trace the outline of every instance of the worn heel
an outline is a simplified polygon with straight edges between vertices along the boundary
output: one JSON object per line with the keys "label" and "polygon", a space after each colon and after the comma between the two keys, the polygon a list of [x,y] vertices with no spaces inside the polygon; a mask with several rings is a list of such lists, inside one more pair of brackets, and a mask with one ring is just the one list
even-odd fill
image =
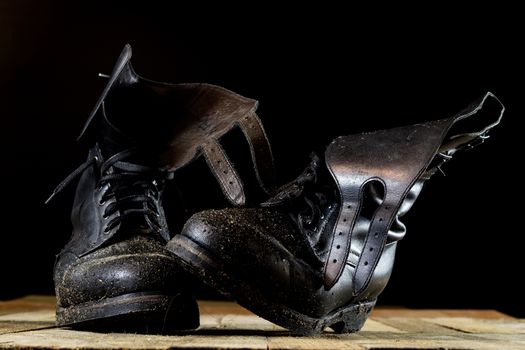
{"label": "worn heel", "polygon": [[336,315],[331,321],[336,321],[328,326],[337,333],[353,333],[359,331],[364,325],[376,302],[375,300],[368,302],[363,302],[349,306],[344,310],[339,311]]}

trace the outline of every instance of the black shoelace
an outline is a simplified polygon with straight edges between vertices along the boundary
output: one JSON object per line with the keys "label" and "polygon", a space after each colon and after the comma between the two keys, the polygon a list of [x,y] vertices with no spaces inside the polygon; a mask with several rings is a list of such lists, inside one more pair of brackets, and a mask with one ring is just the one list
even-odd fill
{"label": "black shoelace", "polygon": [[[165,180],[169,174],[156,168],[133,163],[125,160],[132,158],[138,153],[135,149],[127,149],[112,156],[100,165],[100,178],[97,184],[97,188],[108,187],[99,204],[102,205],[109,200],[114,197],[115,201],[109,204],[105,210],[104,216],[109,217],[118,211],[120,213],[107,223],[105,230],[109,231],[130,217],[143,217],[149,229],[156,231],[161,230],[160,214],[156,203],[159,199]],[[76,178],[88,168],[97,164],[99,158],[95,156],[82,164],[61,182],[46,201],[46,204],[51,200]]]}

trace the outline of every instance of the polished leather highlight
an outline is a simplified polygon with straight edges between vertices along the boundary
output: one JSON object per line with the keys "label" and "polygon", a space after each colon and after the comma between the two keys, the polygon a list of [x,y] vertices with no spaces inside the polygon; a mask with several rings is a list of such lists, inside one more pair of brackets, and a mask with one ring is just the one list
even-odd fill
{"label": "polished leather highlight", "polygon": [[476,114],[490,98],[500,103],[491,93],[487,93],[482,99],[452,118],[398,128],[337,138],[328,146],[323,160],[313,155],[311,163],[297,179],[282,187],[272,198],[261,204],[262,208],[210,210],[196,214],[188,220],[181,234],[174,237],[167,246],[177,257],[186,270],[202,278],[204,282],[230,296],[258,315],[300,334],[317,334],[328,326],[339,332],[354,332],[362,327],[378,296],[387,284],[392,270],[397,242],[405,236],[405,227],[400,219],[412,206],[422,189],[423,183],[459,150],[471,148],[485,140],[490,129],[499,123],[504,111],[503,105],[495,121],[474,132],[455,134],[450,132],[453,125]]}

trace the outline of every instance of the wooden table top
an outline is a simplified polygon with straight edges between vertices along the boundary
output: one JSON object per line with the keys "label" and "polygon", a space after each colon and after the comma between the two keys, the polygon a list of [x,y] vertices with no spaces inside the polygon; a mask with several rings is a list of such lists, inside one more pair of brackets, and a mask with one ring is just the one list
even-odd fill
{"label": "wooden table top", "polygon": [[118,333],[96,333],[54,327],[54,313],[55,299],[51,296],[29,296],[15,300],[0,302],[0,348],[20,349],[24,348],[57,349],[265,349],[445,349],[525,349],[525,320],[517,319],[493,310],[419,310],[400,308],[376,308],[362,330],[354,334],[336,334],[328,332],[316,337],[304,337],[292,335],[286,330],[256,316],[234,303],[217,301],[200,301],[201,326],[198,330],[179,335],[149,335]]}

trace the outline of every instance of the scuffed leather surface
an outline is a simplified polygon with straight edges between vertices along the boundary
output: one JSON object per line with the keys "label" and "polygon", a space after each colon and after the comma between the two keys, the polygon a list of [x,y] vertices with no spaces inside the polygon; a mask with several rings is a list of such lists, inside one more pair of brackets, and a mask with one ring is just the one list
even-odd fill
{"label": "scuffed leather surface", "polygon": [[79,181],[71,214],[73,231],[70,239],[57,257],[54,272],[55,289],[59,304],[64,307],[90,301],[131,293],[145,291],[166,291],[181,280],[177,276],[179,269],[171,254],[164,247],[170,236],[159,197],[155,202],[160,228],[154,232],[144,231],[139,227],[133,229],[120,224],[108,230],[108,223],[120,215],[119,209],[110,215],[104,215],[108,206],[114,205],[117,199],[114,194],[101,200],[105,193],[110,190],[110,183],[100,187],[96,184],[100,178],[100,166],[105,160],[99,147],[96,145],[90,150],[88,158],[96,157],[97,161],[85,170]]}
{"label": "scuffed leather surface", "polygon": [[226,263],[226,273],[230,273],[241,280],[248,280],[253,283],[264,293],[275,299],[294,304],[300,300],[296,306],[317,307],[316,303],[307,303],[313,296],[311,291],[322,287],[321,270],[311,268],[307,261],[309,254],[304,244],[298,243],[293,224],[285,214],[263,209],[225,209],[221,210],[211,210],[195,214],[185,225],[182,234],[203,246]]}
{"label": "scuffed leather surface", "polygon": [[[312,317],[321,317],[338,308],[351,302],[352,279],[354,267],[348,263],[339,281],[329,292],[324,288],[322,266],[313,261],[306,242],[287,214],[270,209],[224,209],[222,210],[210,210],[196,214],[189,219],[181,233],[204,247],[226,264],[225,272],[254,285],[271,300],[281,303]],[[378,266],[377,273],[373,276],[376,282],[370,292],[380,292],[386,284],[390,275],[395,253],[396,243],[388,244]],[[371,295],[373,300],[377,295]]]}
{"label": "scuffed leather surface", "polygon": [[[108,230],[108,223],[121,214],[118,210],[110,215],[104,215],[108,207],[115,204],[116,200],[114,195],[104,200],[101,199],[109,189],[110,184],[100,187],[96,186],[101,175],[99,173],[101,164],[104,162],[104,158],[98,145],[95,145],[89,152],[88,158],[97,157],[96,164],[92,167],[87,168],[82,175],[78,183],[71,213],[71,220],[73,227],[72,234],[70,239],[63,249],[62,253],[69,252],[77,256],[82,256],[95,250],[115,236],[120,229],[120,224]],[[162,205],[160,198],[155,203],[156,211],[162,215],[159,216],[160,222],[160,229],[158,233],[163,240],[167,241],[171,238],[167,224],[164,218]]]}
{"label": "scuffed leather surface", "polygon": [[58,304],[63,307],[114,297],[130,293],[155,291],[164,292],[172,291],[176,294],[180,289],[181,279],[179,266],[170,253],[164,248],[164,244],[150,237],[141,236],[134,237],[99,249],[86,256],[79,258],[70,252],[63,252],[55,268],[55,287]]}

